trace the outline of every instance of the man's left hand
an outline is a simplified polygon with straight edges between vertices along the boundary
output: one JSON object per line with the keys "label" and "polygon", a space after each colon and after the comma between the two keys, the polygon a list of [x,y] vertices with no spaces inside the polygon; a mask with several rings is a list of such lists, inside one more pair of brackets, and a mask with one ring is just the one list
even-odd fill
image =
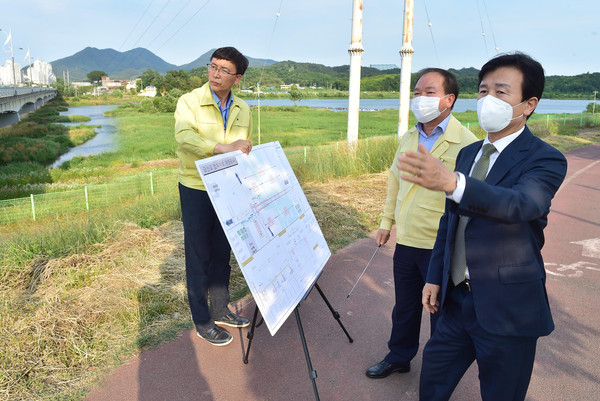
{"label": "man's left hand", "polygon": [[424,145],[420,143],[418,152],[408,151],[403,155],[398,156],[398,169],[409,174],[402,174],[401,179],[411,182],[432,190],[441,191],[451,193],[456,187],[457,179],[455,173],[447,169],[440,160],[431,155]]}

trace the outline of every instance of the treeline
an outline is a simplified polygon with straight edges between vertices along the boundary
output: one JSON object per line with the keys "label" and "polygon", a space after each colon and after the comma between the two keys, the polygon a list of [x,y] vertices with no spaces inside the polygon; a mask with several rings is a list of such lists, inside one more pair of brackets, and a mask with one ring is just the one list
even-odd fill
{"label": "treeline", "polygon": [[[296,84],[301,87],[314,87],[338,91],[348,91],[349,66],[329,67],[320,64],[300,63],[289,61],[284,61],[263,67],[249,67],[240,82],[240,89],[250,89],[255,91],[260,83],[260,91],[271,89],[279,90],[282,84]],[[179,89],[185,93],[206,83],[208,79],[207,67],[202,67],[188,71],[182,70],[170,70],[165,75],[148,68],[141,76],[142,82],[141,87],[155,86],[160,94],[170,93],[174,89]],[[572,76],[547,76],[544,96],[550,98],[591,98],[595,90],[600,92],[600,73],[588,73]],[[400,69],[380,70],[368,67],[361,67],[361,91],[382,92],[399,91]],[[462,94],[476,94],[478,90],[478,76],[479,70],[472,68],[449,69],[456,75]],[[411,73],[411,88],[415,85],[419,72]]]}

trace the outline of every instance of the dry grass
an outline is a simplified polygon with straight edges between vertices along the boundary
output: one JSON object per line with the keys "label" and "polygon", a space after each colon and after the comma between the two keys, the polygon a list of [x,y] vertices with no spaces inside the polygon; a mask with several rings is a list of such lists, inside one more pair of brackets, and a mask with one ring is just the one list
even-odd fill
{"label": "dry grass", "polygon": [[548,143],[555,147],[562,152],[572,149],[592,144],[596,144],[600,143],[600,130],[585,130],[576,132],[576,134],[571,136],[563,135],[554,135],[542,138]]}
{"label": "dry grass", "polygon": [[[21,276],[11,280],[12,288],[2,288],[2,311],[0,319],[0,339],[2,379],[0,379],[0,394],[6,399],[59,399],[59,394],[72,394],[88,386],[95,377],[97,368],[103,371],[117,363],[119,355],[131,355],[134,344],[159,328],[163,329],[181,322],[189,321],[186,311],[184,279],[181,266],[183,256],[179,245],[181,233],[180,224],[171,223],[152,230],[143,229],[131,224],[124,225],[116,237],[97,246],[96,252],[57,259],[40,259],[33,261],[29,269],[23,270]],[[152,308],[161,303],[160,313]]]}
{"label": "dry grass", "polygon": [[[142,348],[157,344],[175,336],[177,332],[192,327],[186,296],[182,224],[176,220],[152,229],[145,229],[133,224],[123,224],[114,236],[95,246],[91,252],[61,258],[37,259],[11,276],[10,283],[0,283],[0,398],[8,400],[45,400],[82,399],[94,383],[117,365],[133,356]],[[360,176],[356,179],[304,184],[304,190],[333,252],[347,245],[375,228],[385,197],[387,173]],[[234,264],[231,283],[232,297],[238,298],[249,292],[239,268]]]}

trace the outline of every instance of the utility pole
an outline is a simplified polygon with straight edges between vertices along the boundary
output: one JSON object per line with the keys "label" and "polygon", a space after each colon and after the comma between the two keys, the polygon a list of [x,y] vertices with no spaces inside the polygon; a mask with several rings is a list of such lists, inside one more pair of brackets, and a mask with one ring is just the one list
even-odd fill
{"label": "utility pole", "polygon": [[261,142],[261,122],[260,95],[260,83],[257,83],[257,102],[258,110],[257,108],[258,124],[258,143],[260,146]]}
{"label": "utility pole", "polygon": [[596,98],[597,92],[599,91],[594,91],[594,95],[593,110],[593,114],[595,114]]}
{"label": "utility pole", "polygon": [[401,61],[400,91],[399,104],[399,113],[397,138],[399,138],[408,130],[409,110],[411,76],[412,62],[412,57],[414,50],[412,46],[413,28],[414,0],[405,0],[404,11],[403,34],[403,43],[400,51]]}
{"label": "utility pole", "polygon": [[360,100],[361,57],[364,50],[362,46],[362,0],[353,0],[353,11],[351,44],[348,50],[350,57],[349,97],[348,114],[347,142],[351,147],[355,147],[358,141],[359,104]]}

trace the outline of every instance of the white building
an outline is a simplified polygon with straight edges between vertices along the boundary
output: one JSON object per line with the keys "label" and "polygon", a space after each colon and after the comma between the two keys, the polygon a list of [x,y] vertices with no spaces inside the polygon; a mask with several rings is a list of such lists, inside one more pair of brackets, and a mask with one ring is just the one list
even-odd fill
{"label": "white building", "polygon": [[0,85],[7,86],[15,86],[15,74],[16,76],[17,85],[22,82],[21,69],[19,63],[14,62],[14,71],[13,69],[12,60],[6,60],[5,66],[0,66]]}
{"label": "white building", "polygon": [[17,86],[27,82],[36,85],[50,85],[56,81],[56,77],[53,73],[51,64],[44,61],[36,60],[29,66],[25,67],[24,75],[19,63],[15,62],[14,66],[15,68],[13,73],[12,60],[7,60],[5,65],[0,67],[0,85],[7,86],[15,86],[15,81],[14,76],[16,75]]}
{"label": "white building", "polygon": [[140,79],[142,78],[136,78],[136,79],[128,81],[127,80],[126,88],[127,90],[136,89],[137,87],[137,82],[142,80]]}
{"label": "white building", "polygon": [[[45,61],[35,60],[30,67],[26,68],[27,80],[35,85],[49,85],[53,84],[57,80],[52,70],[51,64]],[[31,76],[28,75],[31,74]]]}
{"label": "white building", "polygon": [[153,97],[155,97],[157,93],[157,90],[155,86],[147,86],[146,88],[142,90],[140,94],[138,94],[138,96]]}

